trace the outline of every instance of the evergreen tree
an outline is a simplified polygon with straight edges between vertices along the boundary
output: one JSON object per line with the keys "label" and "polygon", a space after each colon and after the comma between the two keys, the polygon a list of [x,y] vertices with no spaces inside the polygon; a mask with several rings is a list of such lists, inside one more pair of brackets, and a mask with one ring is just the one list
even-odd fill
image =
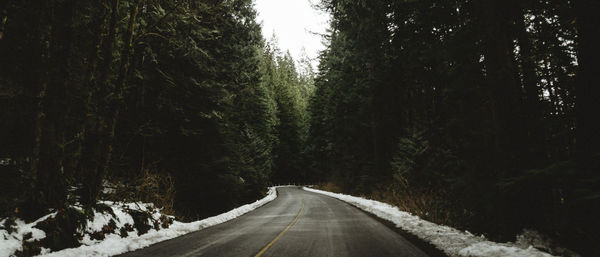
{"label": "evergreen tree", "polygon": [[[311,116],[307,149],[312,173],[336,183],[348,193],[368,194],[384,199],[408,199],[398,204],[415,213],[431,213],[427,218],[487,234],[493,238],[510,239],[524,228],[535,228],[569,246],[590,254],[597,250],[585,245],[594,240],[585,226],[563,216],[567,212],[586,221],[589,213],[598,213],[582,206],[593,206],[595,176],[584,171],[595,166],[589,146],[595,144],[585,112],[592,110],[590,93],[578,98],[579,92],[592,92],[587,74],[596,66],[576,57],[584,53],[593,57],[590,34],[594,23],[583,10],[591,10],[598,6],[588,1],[388,1],[325,1],[318,5],[332,14],[331,29],[327,37],[329,45],[320,58],[319,71],[315,80],[316,90],[309,107]],[[418,203],[409,199],[428,199]]]}
{"label": "evergreen tree", "polygon": [[9,123],[2,127],[1,140],[3,144],[0,155],[2,174],[7,171],[7,183],[13,184],[1,198],[3,215],[19,209],[19,215],[33,219],[46,212],[48,208],[59,209],[77,202],[93,209],[100,196],[103,182],[108,179],[131,180],[149,172],[173,177],[176,190],[175,208],[179,216],[190,218],[211,215],[255,199],[266,192],[266,185],[270,184],[274,161],[273,147],[278,146],[276,88],[267,82],[268,73],[263,54],[264,42],[251,0],[219,1],[215,2],[187,1],[183,2],[128,0],[86,1],[57,0],[40,3],[7,2],[0,5],[0,51],[2,58],[0,77],[2,116]]}

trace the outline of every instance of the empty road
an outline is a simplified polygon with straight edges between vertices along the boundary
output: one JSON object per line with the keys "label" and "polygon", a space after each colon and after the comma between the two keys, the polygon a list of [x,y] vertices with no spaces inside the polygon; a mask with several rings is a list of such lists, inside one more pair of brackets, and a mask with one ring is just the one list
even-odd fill
{"label": "empty road", "polygon": [[356,208],[334,198],[306,191],[296,187],[278,188],[278,197],[271,202],[234,220],[153,245],[147,248],[127,253],[120,256],[176,256],[181,257],[210,256],[247,256],[251,257],[268,256],[302,257],[319,256],[428,256],[393,230]]}

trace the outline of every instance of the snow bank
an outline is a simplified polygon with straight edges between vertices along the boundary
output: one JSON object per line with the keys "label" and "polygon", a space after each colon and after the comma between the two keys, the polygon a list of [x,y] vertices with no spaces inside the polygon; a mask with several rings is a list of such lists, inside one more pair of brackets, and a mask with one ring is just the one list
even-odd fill
{"label": "snow bank", "polygon": [[446,226],[440,225],[427,221],[423,220],[418,217],[407,212],[401,211],[396,207],[385,203],[347,195],[328,192],[304,187],[304,190],[321,194],[336,198],[349,203],[363,210],[373,214],[383,219],[393,222],[398,227],[416,236],[425,241],[430,243],[450,256],[483,257],[551,257],[551,255],[540,251],[530,246],[527,248],[521,248],[514,243],[499,243],[488,241],[484,236],[476,236],[466,231],[462,231]]}
{"label": "snow bank", "polygon": [[60,257],[99,256],[111,256],[146,247],[153,244],[212,226],[225,222],[238,217],[259,207],[275,199],[276,197],[276,189],[273,187],[269,189],[267,196],[253,203],[242,206],[225,213],[198,221],[188,223],[184,223],[175,221],[169,228],[158,230],[151,229],[148,233],[139,236],[135,233],[130,233],[128,237],[122,238],[118,235],[113,234],[107,235],[104,240],[95,242],[91,245],[86,245],[76,248],[67,249],[47,254],[41,256],[51,257],[52,256]]}
{"label": "snow bank", "polygon": [[[49,218],[53,218],[57,213],[53,213],[42,217],[35,221],[31,223],[27,224],[23,220],[17,219],[15,221],[15,231],[11,233],[4,229],[0,229],[0,257],[7,257],[11,256],[14,252],[23,250],[22,244],[23,238],[30,237],[25,240],[29,241],[38,240],[46,237],[45,232],[41,230],[33,227],[40,222],[45,220]],[[2,219],[4,220],[0,220],[0,225],[3,225],[7,219]]]}
{"label": "snow bank", "polygon": [[[238,217],[255,209],[275,199],[276,195],[276,187],[270,187],[267,196],[253,203],[247,204],[222,214],[190,223],[174,222],[169,228],[157,230],[152,227],[146,234],[138,235],[137,230],[127,232],[127,236],[123,238],[118,234],[105,234],[103,240],[95,240],[90,238],[91,234],[102,231],[103,227],[113,221],[118,229],[134,223],[133,218],[124,209],[151,211],[151,219],[158,220],[161,216],[160,212],[154,210],[152,204],[134,203],[116,203],[107,201],[101,202],[111,207],[117,219],[107,213],[95,213],[93,221],[89,222],[84,230],[84,238],[80,241],[83,245],[79,247],[66,249],[55,252],[49,252],[49,249],[42,249],[42,256],[70,257],[93,256],[111,256],[146,247],[153,244],[222,223]],[[33,227],[40,221],[42,221],[55,214],[50,214],[30,224],[17,220],[17,231],[9,234],[6,230],[0,229],[0,257],[7,257],[13,255],[15,251],[22,250],[22,244],[23,236],[31,232],[34,239],[38,240],[45,237],[44,232]]]}

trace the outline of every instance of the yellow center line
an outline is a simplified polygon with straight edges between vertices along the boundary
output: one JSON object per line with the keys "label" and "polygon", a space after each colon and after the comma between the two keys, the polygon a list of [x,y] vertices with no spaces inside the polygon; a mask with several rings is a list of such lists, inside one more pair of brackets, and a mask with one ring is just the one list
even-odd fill
{"label": "yellow center line", "polygon": [[263,255],[281,236],[295,224],[301,215],[305,206],[305,204],[303,200],[302,206],[299,212],[293,221],[281,232],[270,242],[259,252],[253,257],[259,257]]}

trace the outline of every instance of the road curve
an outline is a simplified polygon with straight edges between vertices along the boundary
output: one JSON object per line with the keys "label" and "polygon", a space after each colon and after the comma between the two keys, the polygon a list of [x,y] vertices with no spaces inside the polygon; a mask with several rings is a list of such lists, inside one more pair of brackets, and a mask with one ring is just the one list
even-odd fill
{"label": "road curve", "polygon": [[228,222],[156,244],[140,250],[127,253],[119,256],[175,256],[179,257],[212,256],[242,256],[257,257],[280,256],[292,257],[321,256],[427,256],[426,254],[397,233],[363,212],[339,200],[327,196],[305,191],[297,187],[278,188],[278,198],[256,210]]}

